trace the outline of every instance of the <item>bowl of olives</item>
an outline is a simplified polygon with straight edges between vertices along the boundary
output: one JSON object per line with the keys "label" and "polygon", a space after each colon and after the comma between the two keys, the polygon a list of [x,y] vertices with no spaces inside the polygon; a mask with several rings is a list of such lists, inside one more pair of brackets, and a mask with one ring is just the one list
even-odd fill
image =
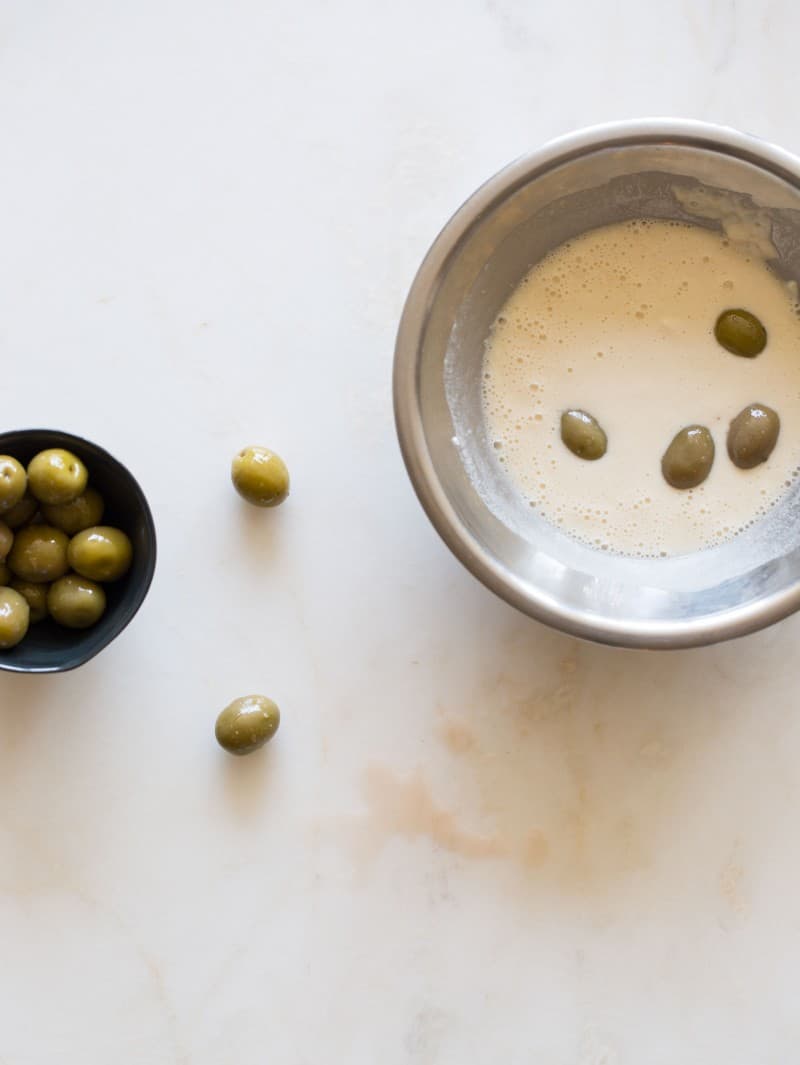
{"label": "bowl of olives", "polygon": [[149,591],[156,563],[156,535],[152,514],[141,487],[125,466],[97,444],[69,433],[47,429],[29,429],[0,433],[0,670],[24,673],[64,672],[83,665],[111,643],[133,619]]}

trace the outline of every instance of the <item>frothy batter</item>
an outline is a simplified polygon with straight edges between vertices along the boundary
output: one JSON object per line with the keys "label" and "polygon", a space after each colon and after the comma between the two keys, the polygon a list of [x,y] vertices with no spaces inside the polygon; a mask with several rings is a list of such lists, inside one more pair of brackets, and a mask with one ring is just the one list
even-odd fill
{"label": "frothy batter", "polygon": [[[533,268],[502,307],[486,342],[483,382],[485,427],[503,472],[534,509],[572,535],[602,549],[635,556],[674,555],[717,544],[757,520],[787,490],[800,467],[800,318],[793,292],[755,255],[745,254],[720,235],[698,227],[666,221],[640,220],[591,231],[562,245]],[[728,459],[725,442],[729,423],[745,406],[758,401],[779,411],[782,431],[769,461],[751,470],[739,470]],[[708,426],[715,440],[716,456],[710,475],[701,486],[684,492],[668,486],[661,475],[660,458],[678,430],[693,423]],[[768,331],[767,349],[754,359],[732,356],[717,343],[712,330],[719,314],[729,307],[745,307],[757,315]],[[608,435],[608,451],[602,459],[589,463],[570,453],[560,440],[560,413],[572,407],[592,412]]]}

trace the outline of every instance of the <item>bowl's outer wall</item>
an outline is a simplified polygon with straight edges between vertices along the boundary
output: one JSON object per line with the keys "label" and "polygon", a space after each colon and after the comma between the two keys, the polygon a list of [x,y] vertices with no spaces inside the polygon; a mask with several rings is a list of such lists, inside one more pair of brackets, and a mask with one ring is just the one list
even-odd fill
{"label": "bowl's outer wall", "polygon": [[104,585],[108,604],[103,618],[92,628],[80,631],[64,629],[48,619],[31,627],[25,639],[14,648],[0,651],[0,669],[21,672],[46,673],[70,670],[87,662],[119,635],[132,619],[143,602],[152,581],[156,559],[156,534],[151,512],[143,491],[131,473],[117,460],[99,446],[74,435],[54,430],[27,429],[0,434],[0,454],[12,455],[26,465],[38,451],[48,448],[65,448],[76,454],[88,467],[91,483],[103,496],[106,506],[103,523],[121,528],[130,536],[133,547],[133,561],[130,571],[119,581]]}
{"label": "bowl's outer wall", "polygon": [[758,629],[800,606],[800,496],[788,498],[784,541],[776,543],[769,526],[717,549],[678,559],[645,561],[611,556],[586,548],[546,523],[526,515],[527,535],[497,512],[514,513],[503,498],[503,482],[494,478],[498,506],[490,506],[475,487],[475,475],[491,461],[481,422],[478,384],[484,336],[504,299],[529,266],[555,244],[584,229],[639,214],[686,218],[656,179],[640,182],[637,175],[660,174],[679,183],[700,183],[729,190],[769,209],[775,230],[781,232],[780,270],[786,277],[800,277],[800,162],[789,154],[736,131],[683,120],[645,120],[596,128],[568,136],[511,165],[480,188],[447,224],[421,266],[406,303],[397,339],[394,382],[395,414],[402,452],[414,487],[433,524],[457,556],[487,586],[526,613],[574,635],[623,646],[676,647],[710,643]]}

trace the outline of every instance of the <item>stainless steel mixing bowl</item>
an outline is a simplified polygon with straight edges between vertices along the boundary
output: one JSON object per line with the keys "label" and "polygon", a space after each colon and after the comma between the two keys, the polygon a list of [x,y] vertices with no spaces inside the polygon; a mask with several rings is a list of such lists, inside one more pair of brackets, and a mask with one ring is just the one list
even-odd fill
{"label": "stainless steel mixing bowl", "polygon": [[[752,632],[784,617],[800,606],[800,482],[758,523],[725,544],[681,557],[647,560],[608,554],[581,544],[536,515],[504,480],[488,442],[481,412],[480,379],[484,340],[500,307],[526,271],[550,249],[588,229],[634,217],[676,218],[742,238],[742,219],[774,270],[787,280],[800,279],[800,160],[778,148],[734,130],[686,120],[658,119],[609,124],[568,135],[515,162],[484,184],[447,223],[418,271],[403,312],[395,352],[394,397],[398,435],[409,474],[429,518],[453,552],[487,587],[530,616],[577,636],[629,647],[674,648],[706,644]],[[800,433],[800,426],[785,425],[782,431]]]}

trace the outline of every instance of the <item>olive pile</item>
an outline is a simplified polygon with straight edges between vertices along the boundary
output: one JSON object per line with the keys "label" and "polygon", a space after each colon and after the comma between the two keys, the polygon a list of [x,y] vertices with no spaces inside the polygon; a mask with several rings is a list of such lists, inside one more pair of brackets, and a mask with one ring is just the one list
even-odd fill
{"label": "olive pile", "polygon": [[78,457],[64,449],[48,449],[37,454],[26,468],[12,456],[0,456],[0,649],[15,647],[26,635],[30,626],[50,617],[61,626],[81,630],[96,624],[106,609],[106,596],[101,583],[117,581],[127,573],[132,561],[132,545],[127,535],[117,528],[101,525],[105,504],[99,493],[88,485],[88,469]]}
{"label": "olive pile", "polygon": [[[767,460],[775,447],[780,430],[780,418],[774,410],[760,403],[753,403],[744,408],[730,423],[727,438],[727,451],[732,462],[740,469],[751,469]],[[699,425],[689,425],[677,433],[662,456],[661,467],[664,478],[671,486],[681,490],[697,487],[708,477],[715,458],[715,446],[709,428]],[[767,331],[757,317],[747,310],[730,309],[723,312],[716,321],[714,334],[720,345],[739,357],[754,358],[764,350],[767,342]],[[578,457],[587,460],[597,460],[607,452],[607,436],[595,417],[582,410],[570,409],[561,414],[561,438],[566,447]]]}

